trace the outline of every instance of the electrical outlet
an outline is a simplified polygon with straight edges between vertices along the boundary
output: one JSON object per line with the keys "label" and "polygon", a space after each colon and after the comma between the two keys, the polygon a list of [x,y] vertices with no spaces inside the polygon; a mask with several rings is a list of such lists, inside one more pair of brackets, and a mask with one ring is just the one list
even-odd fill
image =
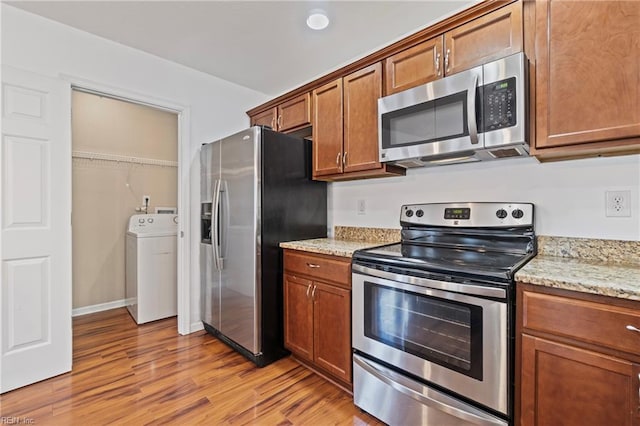
{"label": "electrical outlet", "polygon": [[631,217],[631,191],[625,190],[621,191],[605,191],[605,199],[606,217]]}
{"label": "electrical outlet", "polygon": [[366,213],[366,207],[365,200],[360,199],[362,200],[357,200],[357,214],[360,215],[365,215]]}
{"label": "electrical outlet", "polygon": [[142,202],[143,206],[145,206],[149,205],[150,201],[150,196],[148,195],[143,195],[143,199]]}

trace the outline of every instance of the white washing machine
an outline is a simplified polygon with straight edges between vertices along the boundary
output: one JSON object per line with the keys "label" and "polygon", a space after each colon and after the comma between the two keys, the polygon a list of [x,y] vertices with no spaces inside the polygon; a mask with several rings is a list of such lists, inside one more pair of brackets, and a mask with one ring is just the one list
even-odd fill
{"label": "white washing machine", "polygon": [[127,308],[135,321],[139,324],[177,315],[177,258],[176,245],[178,216],[171,214],[142,214],[131,216],[126,235],[126,275],[125,279]]}

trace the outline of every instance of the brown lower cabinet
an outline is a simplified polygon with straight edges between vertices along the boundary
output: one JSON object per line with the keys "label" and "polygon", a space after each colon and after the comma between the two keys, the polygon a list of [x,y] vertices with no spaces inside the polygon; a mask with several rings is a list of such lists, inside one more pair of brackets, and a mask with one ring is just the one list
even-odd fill
{"label": "brown lower cabinet", "polygon": [[351,316],[350,263],[349,259],[313,254],[292,250],[285,250],[284,261],[284,324],[285,346],[301,361],[349,390],[352,388],[351,327]]}
{"label": "brown lower cabinet", "polygon": [[518,283],[517,309],[518,325],[517,351],[520,355],[516,362],[516,369],[519,373],[516,400],[516,423],[524,426],[535,425],[640,425],[640,332],[629,330],[628,326],[640,328],[640,303],[608,297],[591,295]]}

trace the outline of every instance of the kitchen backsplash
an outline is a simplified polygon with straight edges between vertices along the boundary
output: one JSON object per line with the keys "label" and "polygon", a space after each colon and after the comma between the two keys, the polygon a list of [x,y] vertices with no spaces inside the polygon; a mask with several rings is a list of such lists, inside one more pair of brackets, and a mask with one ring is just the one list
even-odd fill
{"label": "kitchen backsplash", "polygon": [[601,239],[573,238],[568,237],[542,236],[537,236],[538,246],[538,254],[551,256],[599,260],[608,262],[636,264],[640,265],[640,241],[609,240]]}
{"label": "kitchen backsplash", "polygon": [[[538,255],[599,260],[607,262],[636,264],[640,266],[640,241],[610,240],[537,235]],[[340,240],[370,242],[388,243],[400,241],[401,229],[364,227],[334,226],[334,238]]]}
{"label": "kitchen backsplash", "polygon": [[400,229],[380,228],[357,227],[339,226],[334,226],[334,239],[353,241],[378,242],[382,243],[389,242],[396,242],[400,241]]}

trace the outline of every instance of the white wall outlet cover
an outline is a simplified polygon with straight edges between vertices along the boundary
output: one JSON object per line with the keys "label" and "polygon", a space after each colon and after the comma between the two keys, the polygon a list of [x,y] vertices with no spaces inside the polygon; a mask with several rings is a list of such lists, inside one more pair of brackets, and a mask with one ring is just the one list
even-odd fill
{"label": "white wall outlet cover", "polygon": [[631,190],[612,191],[605,191],[605,213],[607,217],[631,217]]}
{"label": "white wall outlet cover", "polygon": [[365,200],[361,199],[359,200],[357,200],[357,214],[360,215],[365,215],[366,213],[366,205]]}

